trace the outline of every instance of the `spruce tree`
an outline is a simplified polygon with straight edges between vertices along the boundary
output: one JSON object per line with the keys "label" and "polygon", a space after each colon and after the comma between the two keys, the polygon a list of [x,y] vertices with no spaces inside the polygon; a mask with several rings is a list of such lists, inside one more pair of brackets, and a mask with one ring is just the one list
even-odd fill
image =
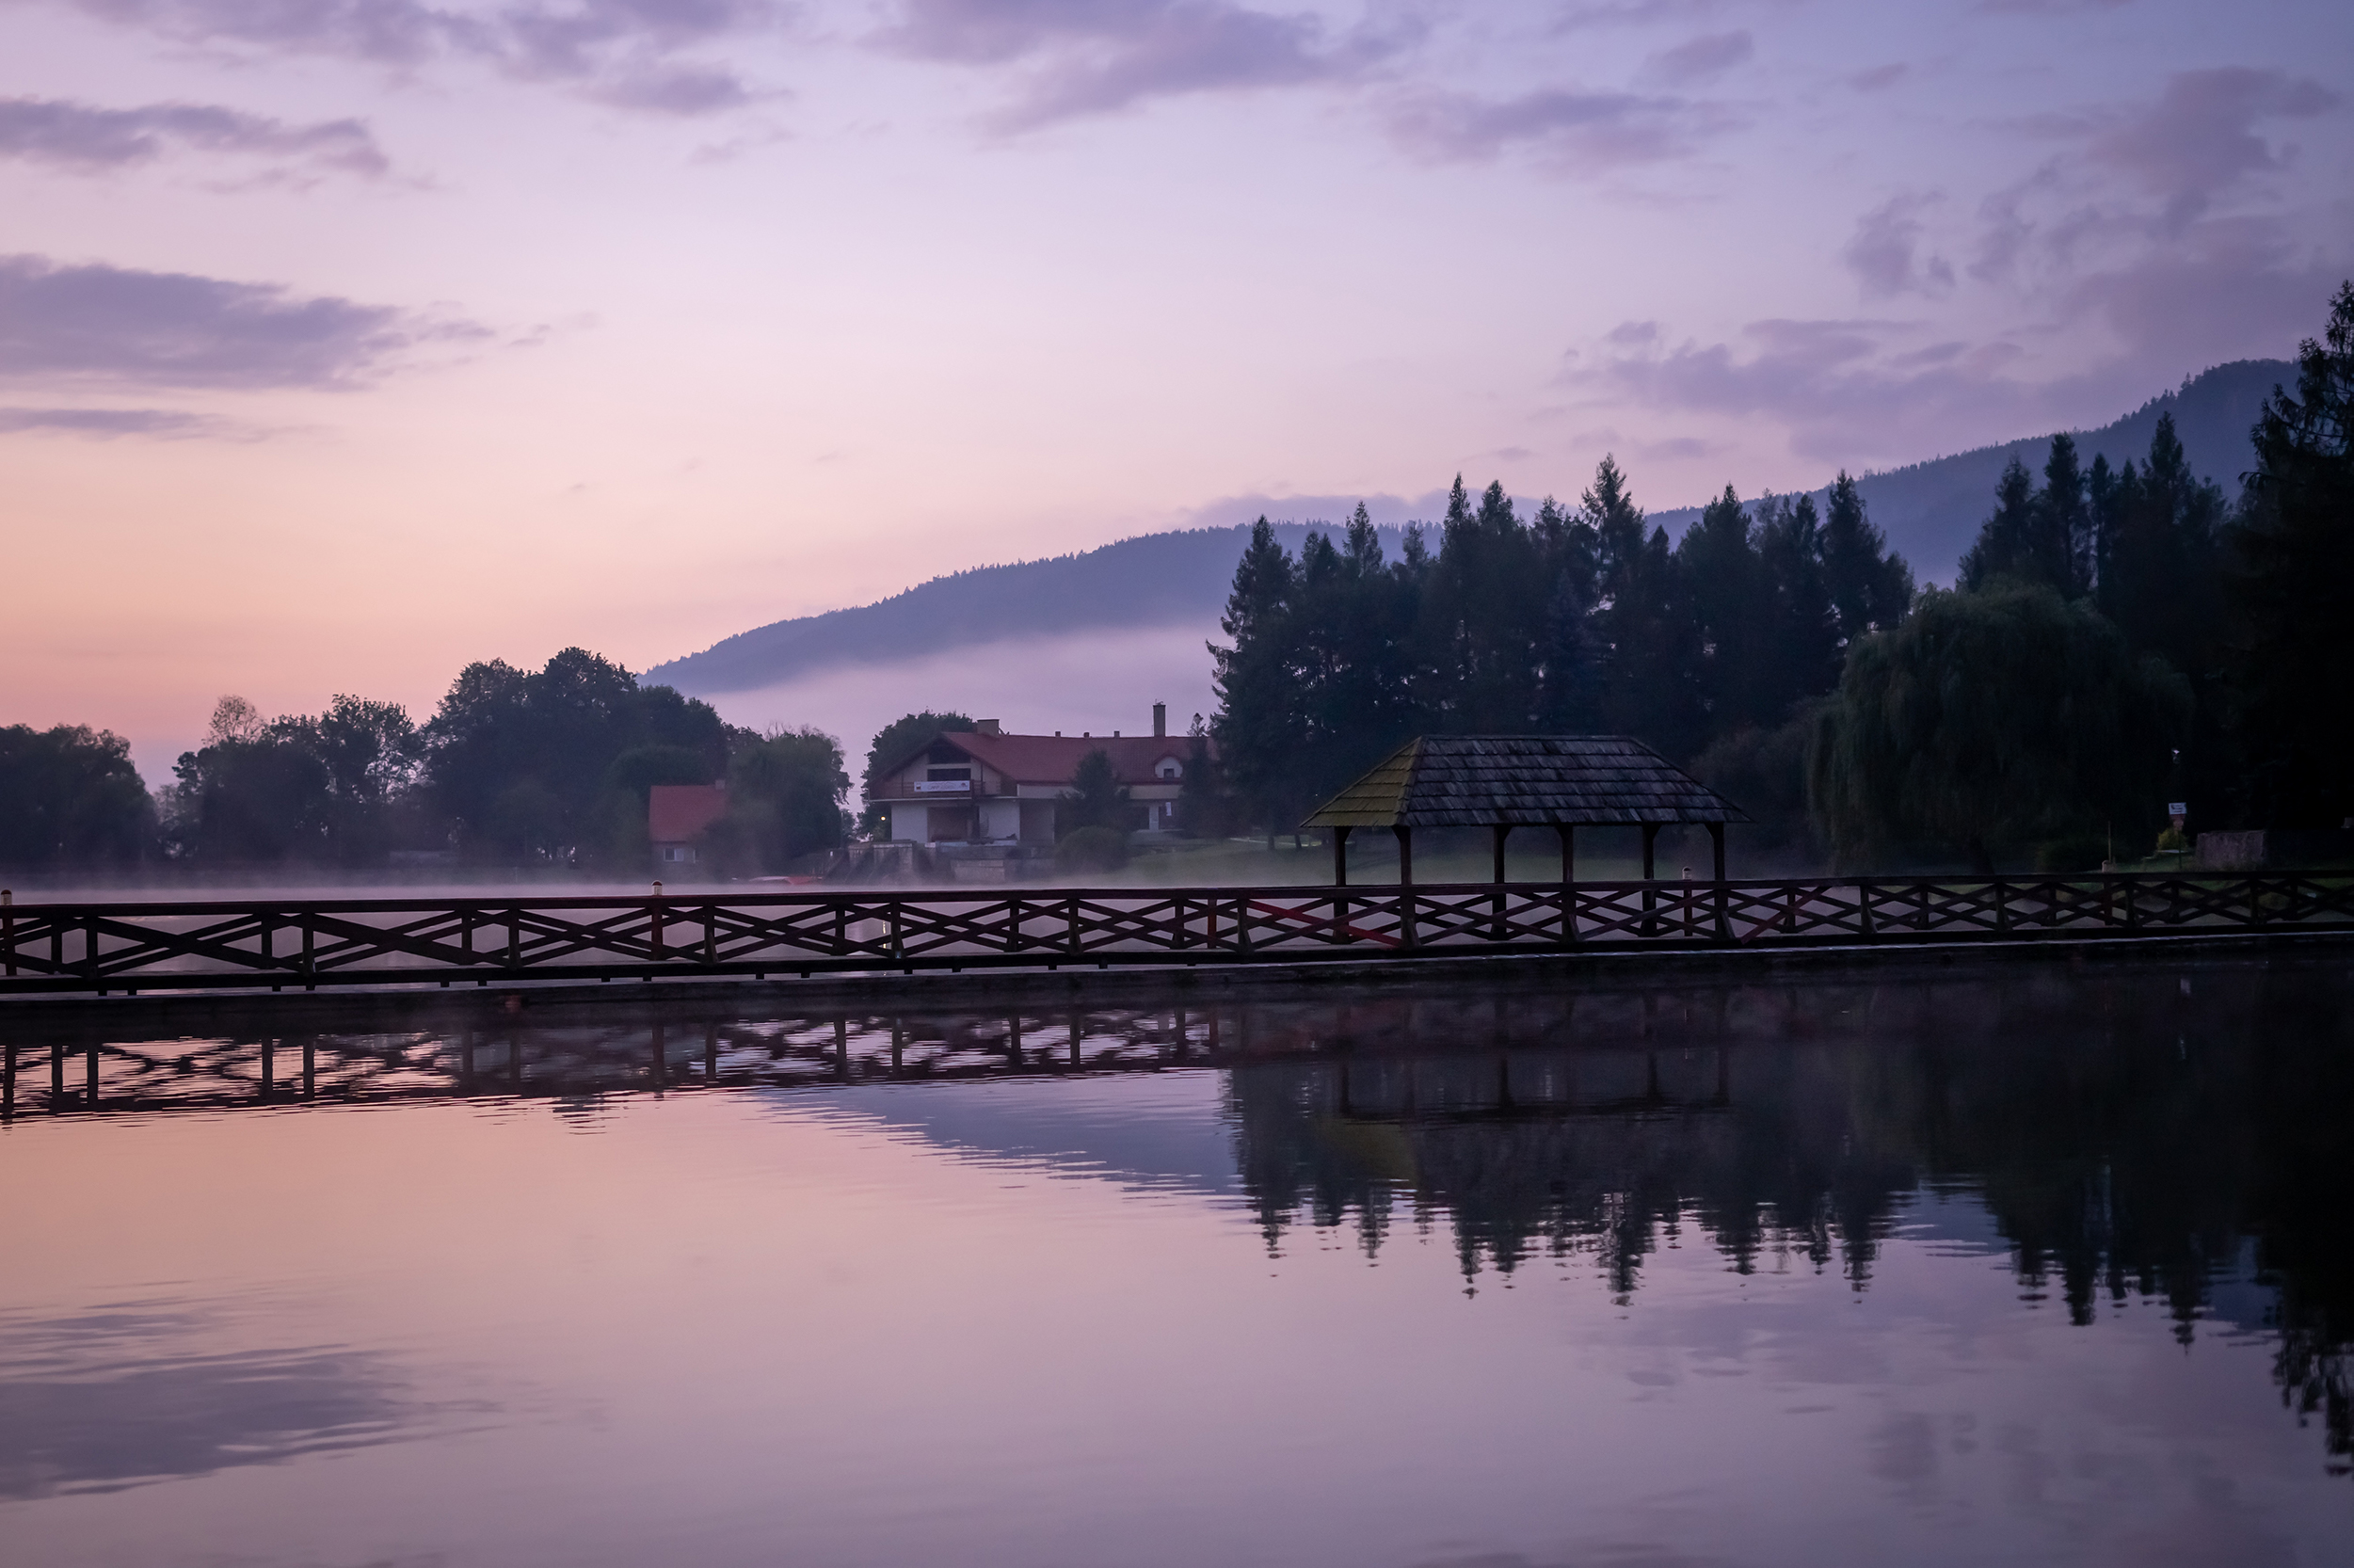
{"label": "spruce tree", "polygon": [[1884,533],[1867,519],[1866,504],[1852,478],[1842,469],[1830,490],[1822,540],[1824,580],[1835,613],[1839,644],[1845,648],[1867,632],[1891,628],[1899,622],[1911,605],[1914,590],[1912,570],[1901,555],[1888,553]]}
{"label": "spruce tree", "polygon": [[2242,730],[2254,769],[2250,821],[2266,826],[2336,826],[2354,815],[2354,738],[2344,719],[2354,684],[2354,643],[2345,624],[2347,586],[2354,575],[2354,281],[2339,289],[2322,339],[2301,344],[2296,394],[2276,387],[2252,432],[2255,461],[2230,539],[2234,560],[2232,674],[2243,705]]}
{"label": "spruce tree", "polygon": [[1301,810],[1293,767],[1305,736],[1299,698],[1302,686],[1291,606],[1297,584],[1293,564],[1263,515],[1255,524],[1237,569],[1221,627],[1232,646],[1209,645],[1220,708],[1214,729],[1228,776],[1255,818],[1272,832],[1289,829]]}
{"label": "spruce tree", "polygon": [[2015,455],[2008,462],[1996,485],[1996,509],[1982,524],[1978,538],[1960,561],[1960,585],[1972,590],[1979,589],[2000,575],[2029,581],[2047,581],[2034,571],[2035,498],[2033,477]]}

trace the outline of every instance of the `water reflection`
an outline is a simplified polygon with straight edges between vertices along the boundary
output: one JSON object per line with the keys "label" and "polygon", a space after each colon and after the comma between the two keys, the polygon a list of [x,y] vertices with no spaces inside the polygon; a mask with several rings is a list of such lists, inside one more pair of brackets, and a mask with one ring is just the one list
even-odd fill
{"label": "water reflection", "polygon": [[480,1401],[433,1406],[416,1399],[397,1367],[384,1355],[335,1346],[227,1351],[217,1348],[227,1327],[219,1311],[179,1301],[120,1303],[64,1317],[0,1317],[0,1499],[115,1491],[145,1483],[368,1447],[456,1428],[488,1412]]}
{"label": "water reflection", "polygon": [[[2299,1467],[2354,1462],[2354,995],[2343,962],[2122,968],[1941,968],[1658,993],[1632,986],[1170,995],[1134,1005],[763,1014],[678,1007],[456,1015],[442,1028],[149,1039],[16,1031],[11,1128],[133,1148],[174,1127],[232,1125],[327,1166],[320,1128],[432,1123],[344,1181],[373,1192],[370,1224],[415,1229],[392,1255],[445,1267],[349,1268],[411,1321],[470,1312],[468,1337],[550,1359],[542,1386],[616,1378],[613,1420],[652,1432],[628,1461],[691,1449],[703,1467],[788,1451],[808,1479],[793,1528],[873,1528],[880,1476],[969,1466],[907,1519],[1089,1517],[1089,1509],[1182,1512],[1175,1467],[1290,1432],[1266,1474],[1380,1448],[1379,1403],[1420,1364],[1454,1367],[1392,1413],[1451,1434],[1348,1497],[1369,1539],[1444,1449],[1503,1467],[1596,1388],[1684,1402],[1678,1442],[1700,1442],[1741,1378],[1775,1421],[1855,1420],[1857,1458],[1818,1484],[1877,1490],[1911,1531],[1999,1455],[2010,1491],[1982,1504],[2074,1530],[2112,1505],[2053,1500],[2102,1465],[2120,1517],[2177,1483],[2162,1471],[2223,1404],[2211,1386],[2168,1409],[2131,1402],[2162,1373],[2117,1359],[2144,1334],[2162,1361],[2230,1375]],[[492,1420],[363,1336],[225,1342],[216,1317],[171,1299],[0,1317],[0,1499],[40,1497],[348,1450]],[[2098,1431],[2164,1433],[2128,1466],[2129,1439],[2063,1452],[2028,1381],[2058,1373],[1947,1303],[1991,1286],[2003,1323],[2046,1325],[2090,1366]],[[1754,1413],[1706,1487],[1650,1493],[1607,1516],[1644,1543],[1735,1543],[1688,1528],[1692,1499],[1778,1462]],[[2260,1506],[2193,1477],[2218,1556],[2281,1545]],[[1605,1560],[1614,1538],[1580,1536],[1577,1552],[1397,1546],[1386,1562]],[[495,1119],[501,1143],[429,1200],[405,1186]],[[1013,1532],[990,1560],[1160,1560]],[[439,1113],[354,1118],[300,1114],[303,1105],[448,1101]],[[1358,1372],[1272,1383],[1337,1342]],[[808,1560],[892,1560],[886,1551],[792,1538]],[[1584,1464],[1599,1475],[1633,1416],[1614,1405]],[[1253,1560],[1209,1534],[1180,1534],[1196,1560]],[[1165,1263],[1178,1305],[1123,1290]],[[1315,1311],[1271,1291],[1316,1269]],[[1785,1560],[1873,1560],[1792,1540]],[[986,1532],[941,1523],[931,1560]],[[1771,1304],[1759,1286],[1797,1276],[1814,1294]],[[1416,1270],[1458,1320],[1400,1292]],[[1549,1390],[1509,1417],[1498,1412],[1519,1383]],[[1489,1335],[1497,1369],[1456,1359]],[[1217,1517],[1273,1519],[1218,1494]],[[509,1291],[536,1301],[531,1317],[500,1318]],[[707,1560],[767,1560],[734,1540]],[[1635,1325],[1600,1351],[1599,1318]],[[851,1152],[810,1153],[816,1127]],[[600,1449],[562,1450],[596,1476]]]}

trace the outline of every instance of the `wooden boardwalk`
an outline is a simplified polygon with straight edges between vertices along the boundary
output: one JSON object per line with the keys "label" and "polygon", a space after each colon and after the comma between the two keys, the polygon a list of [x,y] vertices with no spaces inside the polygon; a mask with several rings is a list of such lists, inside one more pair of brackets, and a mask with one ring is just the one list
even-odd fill
{"label": "wooden boardwalk", "polygon": [[2136,873],[2080,876],[1842,878],[1346,887],[922,889],[549,898],[414,898],[26,904],[0,907],[0,997],[601,981],[698,977],[757,978],[1018,968],[1283,964],[1593,951],[1918,944],[2354,930],[2354,876],[2286,872],[2223,875]]}

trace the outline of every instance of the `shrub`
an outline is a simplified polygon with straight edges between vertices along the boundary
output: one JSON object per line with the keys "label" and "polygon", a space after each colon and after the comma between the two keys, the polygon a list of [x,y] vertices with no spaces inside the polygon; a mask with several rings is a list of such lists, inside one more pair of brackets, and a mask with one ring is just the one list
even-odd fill
{"label": "shrub", "polygon": [[1055,849],[1056,871],[1066,873],[1118,871],[1128,864],[1129,857],[1128,836],[1119,830],[1100,825],[1092,825],[1076,829],[1062,839]]}

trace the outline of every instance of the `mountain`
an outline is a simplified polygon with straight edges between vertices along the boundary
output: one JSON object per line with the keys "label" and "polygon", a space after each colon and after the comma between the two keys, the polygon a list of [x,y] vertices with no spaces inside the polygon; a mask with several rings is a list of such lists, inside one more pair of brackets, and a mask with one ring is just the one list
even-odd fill
{"label": "mountain", "polygon": [[[892,663],[1000,640],[1014,627],[1033,635],[1181,625],[1215,626],[1249,529],[1239,525],[1148,535],[1059,557],[975,568],[929,581],[876,603],[785,620],[745,632],[646,672],[646,680],[705,696],[754,690],[841,665]],[[1947,582],[1988,511],[1998,476],[2011,456],[2039,471],[2052,439],[2048,433],[1858,477],[1870,515],[1924,582]],[[2084,464],[2104,454],[2115,465],[2145,456],[2159,415],[2171,410],[2193,472],[2215,478],[2233,493],[2249,458],[2249,431],[2272,387],[2294,381],[2294,365],[2284,360],[2242,360],[2214,367],[2106,426],[2075,433]],[[1652,511],[1651,519],[1677,535],[1700,516],[1700,507]],[[1296,554],[1311,527],[1338,524],[1284,523],[1276,532]],[[1385,527],[1383,546],[1396,559],[1403,531]]]}
{"label": "mountain", "polygon": [[[1948,583],[1989,511],[1998,476],[2013,455],[2039,475],[2052,439],[2047,433],[1857,477],[1870,515],[1923,582]],[[2259,360],[2230,362],[2211,368],[2106,426],[2075,432],[2081,463],[2089,470],[2095,455],[2106,455],[2112,466],[2145,458],[2160,415],[2171,411],[2192,472],[2215,479],[2234,498],[2251,456],[2250,434],[2264,399],[2277,385],[2294,385],[2296,366],[2288,360]],[[1700,517],[1700,507],[1653,511],[1651,519],[1676,535]]]}

